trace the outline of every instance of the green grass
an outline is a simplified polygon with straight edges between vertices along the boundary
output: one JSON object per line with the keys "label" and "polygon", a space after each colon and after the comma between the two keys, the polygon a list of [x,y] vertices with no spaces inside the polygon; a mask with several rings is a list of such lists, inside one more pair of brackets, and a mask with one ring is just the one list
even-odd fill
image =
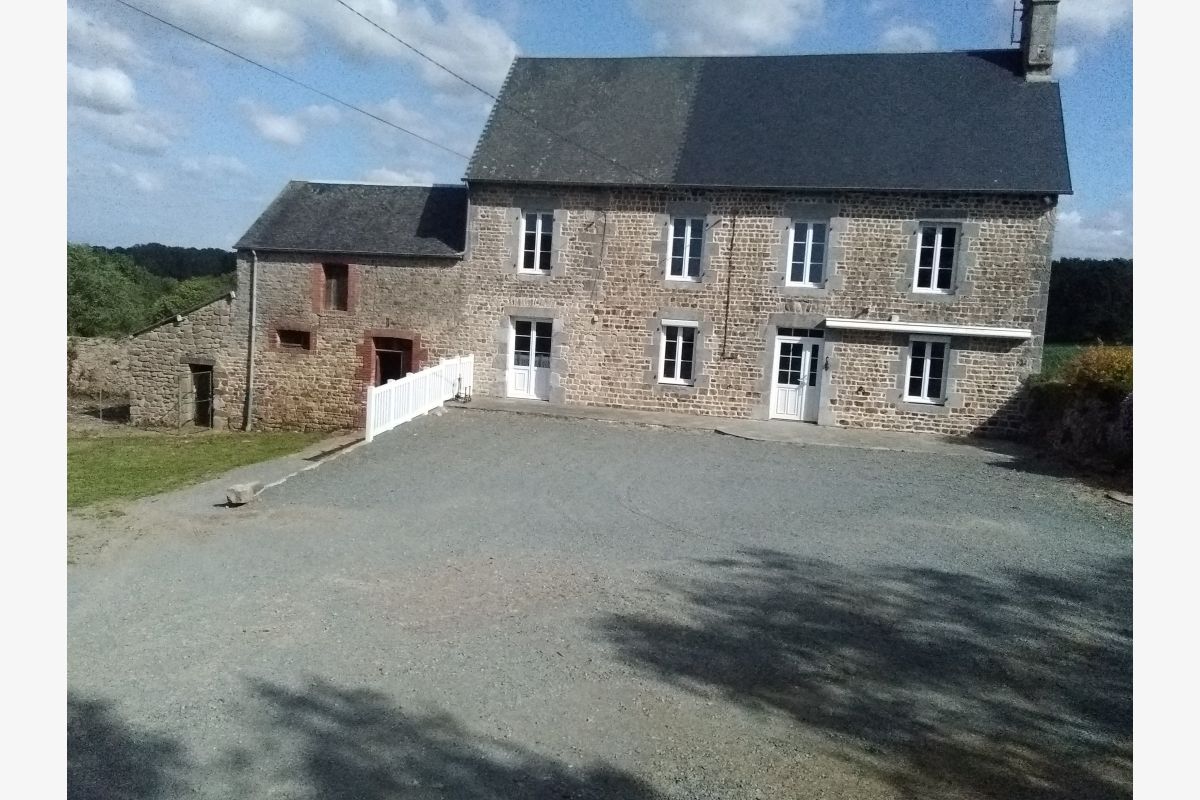
{"label": "green grass", "polygon": [[1060,375],[1062,367],[1073,357],[1088,346],[1083,344],[1063,343],[1048,343],[1044,345],[1041,377],[1046,380],[1053,380]]}
{"label": "green grass", "polygon": [[326,435],[318,432],[262,432],[258,433],[213,433],[189,436],[180,435],[68,436],[68,508],[78,508],[104,501],[133,499],[172,490],[217,476],[231,469],[297,452]]}
{"label": "green grass", "polygon": [[1059,375],[1063,365],[1084,348],[1084,345],[1076,344],[1046,343],[1043,348],[1042,377],[1046,379],[1053,379]]}

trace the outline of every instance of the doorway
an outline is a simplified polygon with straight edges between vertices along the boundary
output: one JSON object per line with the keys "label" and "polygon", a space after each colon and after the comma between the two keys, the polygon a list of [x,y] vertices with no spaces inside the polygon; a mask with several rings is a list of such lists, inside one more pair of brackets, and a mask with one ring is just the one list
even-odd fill
{"label": "doorway", "polygon": [[192,421],[198,427],[213,428],[213,366],[200,364],[189,364],[191,379],[191,393],[193,398]]}
{"label": "doorway", "polygon": [[818,330],[779,328],[775,337],[774,376],[771,397],[770,417],[775,418],[811,422],[817,422],[819,408],[821,352],[824,344],[823,331]]}
{"label": "doorway", "polygon": [[552,336],[552,320],[513,319],[510,337],[510,355],[508,369],[508,396],[548,401],[550,394],[550,367]]}
{"label": "doorway", "polygon": [[375,337],[373,341],[375,357],[375,386],[383,385],[392,380],[397,380],[404,377],[413,371],[413,345],[411,340],[389,337]]}

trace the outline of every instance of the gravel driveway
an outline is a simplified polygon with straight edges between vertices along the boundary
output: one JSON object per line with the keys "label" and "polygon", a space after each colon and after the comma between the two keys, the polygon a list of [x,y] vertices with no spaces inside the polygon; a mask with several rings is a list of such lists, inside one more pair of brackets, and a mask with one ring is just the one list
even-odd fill
{"label": "gravel driveway", "polygon": [[1061,479],[1016,468],[980,450],[957,457],[763,443],[704,433],[485,412],[419,419],[277,488],[243,509],[213,511],[214,523],[199,530],[159,529],[109,558],[69,568],[70,780],[74,798],[262,797],[293,798],[1015,798],[1127,798],[1131,791],[1131,513]]}

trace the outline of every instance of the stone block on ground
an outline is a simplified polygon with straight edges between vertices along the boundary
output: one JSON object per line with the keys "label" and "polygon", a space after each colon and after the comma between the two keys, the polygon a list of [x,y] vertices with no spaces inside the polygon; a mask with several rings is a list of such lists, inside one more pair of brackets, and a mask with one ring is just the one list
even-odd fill
{"label": "stone block on ground", "polygon": [[260,482],[253,482],[251,483],[237,484],[227,489],[227,501],[229,505],[237,506],[246,504],[253,500],[262,489],[264,485]]}

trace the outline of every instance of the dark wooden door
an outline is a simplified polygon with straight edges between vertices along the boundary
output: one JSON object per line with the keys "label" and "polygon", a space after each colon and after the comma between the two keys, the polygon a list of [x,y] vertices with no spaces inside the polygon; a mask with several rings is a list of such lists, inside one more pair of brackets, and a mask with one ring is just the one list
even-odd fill
{"label": "dark wooden door", "polygon": [[190,364],[194,402],[193,422],[197,427],[213,427],[213,367],[208,365]]}

